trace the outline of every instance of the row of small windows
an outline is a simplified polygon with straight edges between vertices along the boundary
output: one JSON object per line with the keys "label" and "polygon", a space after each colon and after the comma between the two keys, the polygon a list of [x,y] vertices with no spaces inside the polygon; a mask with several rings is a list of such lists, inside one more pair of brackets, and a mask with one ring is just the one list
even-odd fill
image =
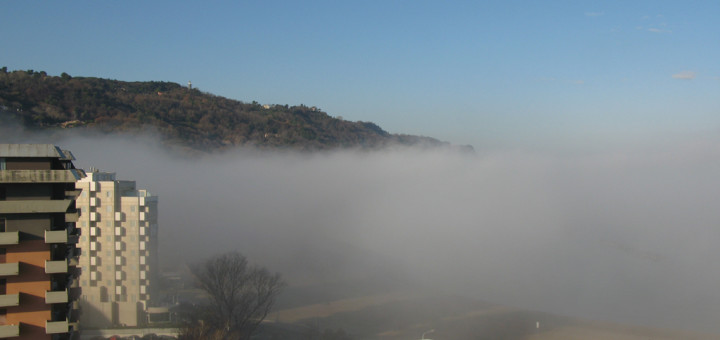
{"label": "row of small windows", "polygon": [[[129,223],[130,227],[136,227],[137,225],[137,221],[133,220],[132,219]],[[106,221],[106,227],[111,227],[113,226],[113,222],[111,221]],[[86,221],[82,221],[81,226],[85,228],[88,226],[88,222]]]}
{"label": "row of small windows", "polygon": [[[130,280],[130,286],[137,286],[137,281],[135,280]],[[82,286],[86,286],[88,285],[88,281],[86,280],[82,280]],[[108,286],[112,286],[112,280],[107,280],[106,282]]]}
{"label": "row of small windows", "polygon": [[[82,193],[82,197],[85,198],[89,197],[88,196],[88,192],[87,191],[83,191]],[[108,197],[108,198],[112,196],[112,191],[107,191],[106,193],[106,197]],[[4,169],[5,168],[1,169],[4,170]]]}

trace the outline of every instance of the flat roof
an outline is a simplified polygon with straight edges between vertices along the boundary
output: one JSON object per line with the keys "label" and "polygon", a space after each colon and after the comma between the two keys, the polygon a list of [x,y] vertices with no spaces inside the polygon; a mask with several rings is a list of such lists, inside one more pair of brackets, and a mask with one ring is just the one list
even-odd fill
{"label": "flat roof", "polygon": [[26,157],[49,158],[58,158],[62,160],[74,160],[72,153],[66,150],[63,150],[56,146],[51,144],[0,144],[0,157]]}

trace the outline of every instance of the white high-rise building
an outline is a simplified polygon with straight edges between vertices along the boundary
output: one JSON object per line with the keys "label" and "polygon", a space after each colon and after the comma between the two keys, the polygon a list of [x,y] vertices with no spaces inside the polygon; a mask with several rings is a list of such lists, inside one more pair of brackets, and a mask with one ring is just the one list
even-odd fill
{"label": "white high-rise building", "polygon": [[135,181],[125,181],[117,180],[114,173],[94,171],[87,172],[87,177],[77,182],[76,187],[83,190],[76,203],[81,215],[77,224],[82,233],[77,247],[82,249],[80,260],[81,270],[80,285],[82,289],[81,304],[82,311],[81,326],[85,328],[103,328],[117,326],[141,326],[147,323],[147,311],[157,282],[155,278],[158,271],[157,252],[157,197],[150,194],[147,190],[137,189]]}

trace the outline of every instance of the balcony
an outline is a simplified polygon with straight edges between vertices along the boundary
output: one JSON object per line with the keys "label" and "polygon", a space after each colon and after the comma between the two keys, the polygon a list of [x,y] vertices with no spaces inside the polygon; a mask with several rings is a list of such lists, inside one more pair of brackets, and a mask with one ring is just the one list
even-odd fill
{"label": "balcony", "polygon": [[19,294],[6,294],[4,295],[0,295],[0,307],[5,307],[18,306],[19,304]]}
{"label": "balcony", "polygon": [[121,212],[115,212],[115,221],[120,222],[123,220],[123,213]]}
{"label": "balcony", "polygon": [[0,245],[9,245],[18,244],[19,242],[19,234],[18,230],[13,232],[0,232]]}
{"label": "balcony", "polygon": [[74,190],[66,190],[65,193],[66,198],[75,198],[79,197],[82,192],[82,190],[80,189],[76,189]]}
{"label": "balcony", "polygon": [[91,212],[89,218],[90,216],[90,221],[96,222],[100,221],[100,214],[96,212]]}
{"label": "balcony", "polygon": [[123,236],[123,228],[121,227],[116,227],[115,230],[115,236]]}
{"label": "balcony", "polygon": [[67,211],[73,201],[74,200],[51,200],[14,200],[0,201],[0,211],[7,214],[16,213],[63,213]]}
{"label": "balcony", "polygon": [[7,276],[18,275],[19,273],[19,263],[15,262],[13,263],[4,263],[0,264],[0,276]]}
{"label": "balcony", "polygon": [[65,221],[68,222],[74,223],[78,221],[79,219],[80,214],[77,212],[74,212],[70,213],[66,213],[65,216]]}
{"label": "balcony", "polygon": [[66,260],[62,260],[58,261],[45,261],[45,273],[48,274],[67,273],[68,271],[68,264]]}
{"label": "balcony", "polygon": [[46,334],[67,333],[69,330],[69,324],[67,320],[63,320],[65,321],[46,321]]}
{"label": "balcony", "polygon": [[85,176],[81,172],[76,169],[70,169],[68,170],[0,170],[0,182],[9,183],[74,183]]}
{"label": "balcony", "polygon": [[45,294],[45,303],[47,304],[66,303],[69,301],[68,297],[68,293],[67,288],[66,290],[60,291],[46,291]]}
{"label": "balcony", "polygon": [[0,325],[0,338],[4,338],[17,337],[20,335],[19,326],[20,325]]}
{"label": "balcony", "polygon": [[139,215],[139,220],[142,221],[146,221],[147,219],[147,213],[145,212],[140,212]]}
{"label": "balcony", "polygon": [[99,205],[99,199],[96,197],[91,197],[89,200],[89,204],[91,207],[95,207]]}
{"label": "balcony", "polygon": [[44,235],[45,239],[45,243],[67,243],[68,239],[67,230],[63,230],[51,231],[46,230]]}

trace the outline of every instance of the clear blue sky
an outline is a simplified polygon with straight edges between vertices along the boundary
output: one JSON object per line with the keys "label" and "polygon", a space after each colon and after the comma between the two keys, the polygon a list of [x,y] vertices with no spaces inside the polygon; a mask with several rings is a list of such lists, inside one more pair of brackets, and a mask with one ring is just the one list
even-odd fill
{"label": "clear blue sky", "polygon": [[720,129],[720,1],[264,1],[189,2],[171,1],[74,1],[66,2],[4,1],[0,13],[0,67],[43,70],[52,75],[94,76],[122,80],[161,80],[186,84],[189,79],[200,90],[249,102],[316,105],[334,116],[377,123],[390,132],[428,135],[459,144],[482,146],[521,146],[610,142],[671,132],[690,132]]}

